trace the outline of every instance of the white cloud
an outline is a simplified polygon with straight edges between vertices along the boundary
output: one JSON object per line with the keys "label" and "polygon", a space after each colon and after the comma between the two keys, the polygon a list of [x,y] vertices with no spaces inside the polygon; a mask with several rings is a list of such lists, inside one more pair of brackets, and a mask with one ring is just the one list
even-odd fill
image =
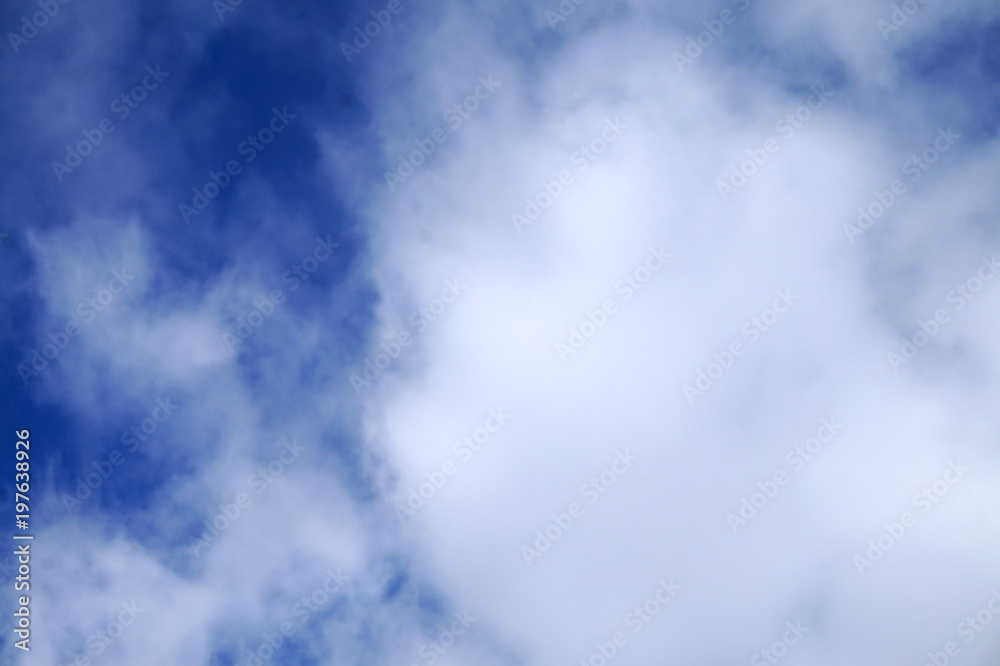
{"label": "white cloud", "polygon": [[[384,195],[370,213],[380,229],[374,241],[388,338],[410,303],[425,302],[444,276],[461,276],[469,292],[419,343],[420,372],[388,379],[370,394],[378,439],[399,474],[388,501],[399,501],[452,455],[450,446],[495,404],[509,408],[512,423],[449,480],[405,528],[418,545],[427,571],[459,604],[474,605],[529,664],[584,659],[623,625],[624,613],[653,592],[660,577],[672,577],[685,587],[674,603],[621,652],[626,663],[745,661],[781,635],[785,622],[801,618],[811,631],[791,653],[797,663],[870,663],[917,658],[947,640],[964,607],[971,612],[994,584],[989,565],[954,536],[976,534],[979,554],[997,543],[983,494],[998,472],[986,432],[996,424],[990,409],[963,407],[974,391],[996,395],[991,373],[947,374],[949,348],[995,364],[991,286],[910,369],[895,375],[885,357],[980,259],[991,252],[974,220],[997,215],[995,202],[983,198],[993,147],[960,146],[913,187],[879,229],[851,246],[841,229],[855,210],[896,177],[908,155],[933,140],[941,117],[932,93],[897,78],[895,47],[883,45],[872,11],[761,7],[778,46],[801,49],[813,26],[831,27],[828,58],[842,58],[852,73],[846,82],[828,81],[837,94],[797,130],[729,202],[720,202],[714,182],[776,131],[775,124],[808,96],[802,81],[746,63],[707,57],[680,75],[670,60],[677,36],[653,37],[632,18],[585,30],[552,54],[523,61],[494,51],[487,26],[462,15],[459,35],[479,35],[479,47],[461,60],[506,73],[504,102],[476,119],[396,196]],[[847,422],[842,435],[735,537],[724,519],[767,476],[785,467],[784,453],[813,435],[821,418],[834,415]],[[851,559],[905,510],[918,511],[910,500],[958,455],[975,470],[871,571],[860,577]],[[520,235],[508,218],[570,163],[570,154],[618,115],[630,129]],[[425,54],[406,99],[437,99],[443,86],[466,75],[446,45],[431,38],[437,52]],[[674,256],[629,302],[614,294],[614,282],[640,264],[649,244],[669,243]],[[519,550],[573,501],[582,502],[585,514],[529,568]],[[620,310],[563,366],[553,348],[609,296]],[[630,448],[641,460],[593,507],[581,499],[580,486],[606,467],[620,448]],[[680,389],[736,339],[748,349],[692,407]],[[801,299],[755,342],[741,334],[741,324],[771,304],[776,289],[788,289]],[[888,127],[896,102],[878,112],[866,110],[866,90],[902,88],[901,97],[919,108]],[[389,72],[372,96],[393,95],[399,79]],[[1000,638],[986,633],[968,652],[984,655]],[[415,242],[424,224],[435,230],[432,243]],[[948,585],[922,585],[946,571]]]}
{"label": "white cloud", "polygon": [[[31,238],[44,314],[37,338],[59,328],[122,265],[135,271],[136,279],[37,382],[93,431],[117,433],[168,390],[183,406],[136,461],[178,471],[115,525],[118,496],[108,491],[90,500],[85,517],[67,517],[39,533],[38,626],[36,663],[62,663],[87,650],[87,640],[133,598],[149,609],[106,651],[105,663],[205,663],[219,650],[234,649],[241,662],[340,566],[352,580],[302,626],[298,648],[284,647],[275,664],[301,650],[320,663],[425,663],[427,645],[463,610],[478,620],[437,663],[580,663],[622,631],[619,664],[748,662],[798,620],[809,630],[789,651],[788,664],[915,662],[953,638],[956,624],[989,600],[1000,541],[990,522],[997,478],[995,348],[1000,283],[989,283],[960,310],[947,297],[994,252],[996,142],[969,134],[915,182],[901,166],[949,123],[964,131],[962,104],[900,74],[901,50],[949,21],[991,15],[986,2],[964,9],[926,8],[896,41],[882,39],[871,6],[753,5],[682,73],[672,55],[721,8],[631,2],[611,7],[589,2],[551,32],[541,7],[444,6],[411,12],[361,58],[363,94],[386,168],[447,120],[442,114],[490,74],[503,82],[397,190],[359,175],[370,160],[331,125],[314,131],[326,175],[371,229],[370,252],[348,271],[370,271],[381,298],[367,358],[405,331],[413,340],[357,399],[343,349],[330,345],[329,329],[350,318],[342,289],[310,285],[311,309],[288,302],[253,335],[252,358],[226,353],[222,339],[285,269],[262,240],[240,247],[207,285],[175,284],[152,235],[138,223],[85,219]],[[942,306],[953,318],[910,363],[894,372],[885,357]],[[895,178],[908,183],[889,213],[851,244],[843,228]],[[862,577],[853,559],[907,510],[917,523]],[[735,535],[725,517],[780,470],[790,479]],[[832,416],[845,425],[800,472],[784,456]],[[911,499],[960,458],[970,471],[926,514]],[[242,494],[252,500],[210,546],[194,557],[188,541]],[[400,526],[394,506],[451,462],[455,469],[410,520]],[[307,449],[258,494],[250,476],[279,456],[282,437],[295,438]],[[716,184],[771,140],[779,148],[724,202]],[[735,343],[744,349],[691,405],[682,391]],[[636,634],[627,614],[654,596],[664,579],[682,587]],[[821,83],[836,93],[791,133],[778,128]],[[468,458],[454,447],[501,408],[510,418]],[[1000,635],[988,629],[961,650],[967,663],[982,663],[1000,647]],[[264,193],[254,216],[294,229],[302,221]],[[572,523],[529,565],[521,549],[572,513]],[[607,318],[574,354],[560,359],[559,347],[602,309]],[[628,285],[661,247],[671,255],[639,288]],[[545,209],[518,232],[511,215],[526,214],[526,198]],[[766,314],[780,290],[797,298],[772,322]],[[614,141],[595,142],[610,124],[624,126]],[[448,303],[448,281],[466,287]],[[755,48],[781,55],[771,65]]]}

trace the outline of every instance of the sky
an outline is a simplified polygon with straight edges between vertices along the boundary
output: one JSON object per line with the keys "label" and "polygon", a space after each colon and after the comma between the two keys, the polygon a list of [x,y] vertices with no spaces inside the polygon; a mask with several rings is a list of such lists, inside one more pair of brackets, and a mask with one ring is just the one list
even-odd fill
{"label": "sky", "polygon": [[[0,7],[0,269],[3,450],[0,489],[12,537],[0,558],[0,597],[9,618],[0,637],[0,663],[22,666],[166,665],[616,666],[620,665],[986,666],[1000,659],[1000,258],[1000,6],[987,0],[650,2],[646,0],[507,2],[181,0],[174,3],[13,0]],[[30,535],[30,590],[17,590],[19,535]],[[17,481],[29,484],[30,528],[15,527]],[[30,595],[30,640],[14,631],[23,595]],[[17,440],[27,440],[28,467],[17,468]]]}

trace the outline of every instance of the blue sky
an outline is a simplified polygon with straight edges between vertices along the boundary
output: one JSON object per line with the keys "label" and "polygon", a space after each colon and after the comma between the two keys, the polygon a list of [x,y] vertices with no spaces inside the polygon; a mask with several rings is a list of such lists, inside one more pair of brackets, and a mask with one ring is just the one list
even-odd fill
{"label": "blue sky", "polygon": [[[652,663],[923,664],[954,642],[954,664],[989,664],[1000,651],[1000,622],[969,624],[1000,588],[997,435],[1000,238],[998,231],[1000,16],[995,3],[730,1],[672,6],[641,0],[528,3],[309,2],[45,3],[16,1],[0,8],[0,148],[0,255],[2,418],[12,451],[0,458],[4,504],[13,513],[14,431],[31,430],[33,650],[27,654],[0,634],[0,662],[15,664],[461,664]],[[13,584],[0,556],[3,599],[14,606]]]}

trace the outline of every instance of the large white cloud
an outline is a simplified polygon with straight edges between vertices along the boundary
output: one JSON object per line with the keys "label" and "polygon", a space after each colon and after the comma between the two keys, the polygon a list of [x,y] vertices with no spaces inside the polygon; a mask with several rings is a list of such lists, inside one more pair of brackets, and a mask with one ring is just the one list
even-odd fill
{"label": "large white cloud", "polygon": [[[385,297],[382,340],[396,335],[415,306],[432,303],[444,280],[457,277],[469,288],[369,390],[374,440],[397,470],[387,492],[390,512],[421,490],[431,496],[404,526],[433,578],[461,604],[476,607],[530,663],[578,662],[620,629],[632,638],[618,658],[627,663],[747,661],[782,635],[787,621],[801,620],[810,631],[790,652],[789,663],[915,661],[957,639],[966,663],[981,663],[1000,646],[1000,635],[989,629],[968,646],[954,633],[957,622],[984,606],[995,581],[996,530],[989,526],[997,468],[989,434],[997,425],[993,411],[997,285],[991,281],[960,310],[947,292],[972,277],[997,247],[977,221],[995,218],[996,143],[958,140],[915,182],[902,170],[906,159],[932,145],[940,128],[963,131],[926,89],[897,75],[898,47],[881,37],[876,9],[756,6],[744,16],[785,59],[816,51],[810,41],[821,32],[829,72],[841,60],[848,78],[831,81],[729,57],[748,36],[733,27],[682,73],[673,64],[691,17],[669,27],[649,28],[647,8],[636,4],[626,16],[596,24],[574,16],[555,28],[566,38],[556,50],[524,59],[506,52],[487,24],[457,9],[436,28],[426,27],[416,61],[379,63],[391,72],[372,85],[375,99],[429,100],[413,114],[428,125],[377,117],[395,138],[428,134],[444,98],[459,101],[477,73],[502,72],[503,87],[396,192],[376,196],[376,265]],[[672,577],[684,590],[634,639],[623,623],[628,611],[654,594],[660,579]],[[851,244],[843,227],[899,178],[907,187],[884,218]],[[886,358],[942,307],[951,318],[916,357],[895,372]],[[781,469],[789,481],[735,536],[725,517]],[[520,551],[575,500],[583,515],[530,567]],[[681,390],[736,340],[746,352],[691,406]],[[916,521],[890,552],[859,576],[855,559],[907,510]],[[773,136],[779,148],[725,203],[715,185]],[[613,286],[662,243],[673,256],[629,301]],[[533,224],[517,231],[510,219],[565,169],[574,179]],[[619,116],[629,129],[583,172],[576,170],[570,156]],[[639,459],[593,506],[580,488],[627,449]],[[784,457],[831,417],[844,427],[800,472]],[[501,405],[512,417],[471,459],[452,448]],[[610,298],[618,309],[564,364],[556,349]],[[740,331],[771,305],[780,289],[799,298],[757,340]],[[809,99],[809,85],[825,84],[835,93],[791,132],[777,124]],[[912,501],[960,459],[970,470],[934,505]],[[908,26],[907,44],[934,33],[927,12]],[[386,142],[386,164],[396,170],[400,145]],[[396,68],[413,76],[412,89],[399,90]]]}

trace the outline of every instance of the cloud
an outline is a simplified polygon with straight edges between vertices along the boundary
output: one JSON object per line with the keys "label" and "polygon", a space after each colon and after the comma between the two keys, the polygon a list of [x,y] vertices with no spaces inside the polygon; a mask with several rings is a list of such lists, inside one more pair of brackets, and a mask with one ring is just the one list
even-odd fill
{"label": "cloud", "polygon": [[[445,276],[462,276],[470,293],[418,342],[419,372],[401,372],[370,393],[378,442],[398,472],[388,499],[401,503],[456,455],[451,448],[495,404],[509,409],[512,423],[443,485],[406,526],[432,576],[458,601],[479,604],[480,612],[534,663],[588,659],[665,576],[684,586],[652,630],[636,635],[620,652],[631,664],[671,658],[689,663],[746,660],[781,637],[786,622],[803,621],[810,631],[793,650],[800,663],[825,663],[830,658],[866,663],[941,648],[964,608],[972,609],[991,584],[988,567],[958,567],[968,556],[945,535],[973,532],[993,542],[974,521],[988,509],[976,499],[997,473],[987,440],[970,432],[994,420],[985,412],[961,407],[971,390],[993,390],[964,373],[948,373],[950,350],[964,349],[992,367],[990,345],[973,343],[988,304],[918,369],[894,375],[885,358],[993,248],[974,220],[996,215],[995,202],[985,202],[979,151],[994,152],[994,139],[959,144],[916,183],[901,167],[951,123],[928,85],[899,79],[897,46],[883,44],[872,14],[760,6],[757,46],[791,53],[807,48],[811,27],[833,23],[821,69],[842,72],[825,81],[816,73],[727,58],[748,47],[746,31],[720,36],[716,54],[679,73],[671,60],[681,29],[652,37],[637,15],[593,26],[541,58],[497,54],[486,26],[458,10],[442,23],[461,22],[455,33],[482,37],[447,77],[440,72],[456,59],[438,39],[405,97],[437,100],[440,79],[463,80],[467,61],[505,74],[503,98],[411,178],[405,190],[372,206],[376,273],[385,299],[382,338],[390,338],[411,303],[425,302]],[[977,471],[872,570],[860,576],[851,559],[904,511],[919,512],[910,499],[960,452]],[[823,418],[844,419],[843,434],[735,537],[724,519],[771,474],[788,468],[783,454],[813,436]],[[851,246],[842,229],[854,210],[896,178],[910,188],[876,232]],[[772,135],[779,148],[730,201],[720,202],[714,185]],[[520,235],[508,218],[566,169],[576,180]],[[628,298],[614,284],[641,265],[648,246],[664,243],[673,251],[668,266]],[[583,172],[575,173],[571,155],[619,115],[629,130]],[[564,365],[555,348],[609,298],[619,309]],[[736,341],[746,348],[693,406],[681,391]],[[640,460],[591,506],[585,490],[625,447]],[[829,85],[832,99],[784,133],[779,123],[808,99],[810,85]],[[561,520],[572,525],[528,566],[520,550]],[[954,572],[915,609],[902,582],[933,578],[943,569]],[[885,636],[877,643],[861,638],[865,627],[885,619],[930,631]],[[777,289],[796,295],[789,314],[744,328],[770,306]],[[383,96],[400,94],[390,61]],[[432,243],[414,242],[425,224],[435,232]],[[567,520],[573,501],[583,508],[579,519]],[[885,105],[876,112],[866,100],[874,95]]]}
{"label": "cloud", "polygon": [[[918,51],[996,32],[991,5],[925,5],[885,38],[877,24],[892,8],[739,2],[671,8],[638,1],[611,5],[409,5],[350,63],[339,50],[369,9],[335,28],[310,4],[266,11],[246,4],[218,23],[205,6],[159,18],[188,35],[162,92],[78,179],[7,197],[37,206],[43,192],[59,192],[58,213],[23,228],[10,251],[30,269],[4,290],[11,303],[29,293],[34,303],[22,331],[5,335],[17,363],[34,370],[16,400],[53,418],[29,424],[45,455],[31,468],[43,522],[36,522],[33,652],[18,663],[69,664],[78,654],[108,663],[400,663],[405,664],[708,663],[767,660],[765,650],[801,664],[915,662],[955,641],[968,663],[984,663],[1000,642],[988,626],[968,643],[959,623],[989,603],[999,541],[989,522],[998,468],[993,452],[998,284],[986,277],[998,251],[995,120],[976,81],[995,82],[996,62],[972,52],[934,64],[963,73],[958,83],[943,81]],[[188,226],[176,209],[286,102],[298,120]],[[41,52],[28,68],[59,64],[60,81],[33,92],[32,105],[59,98],[110,99],[128,76],[93,77],[85,95],[61,53]],[[107,32],[109,55],[90,54],[85,70],[109,71],[100,58],[136,60],[121,31],[142,20],[129,12],[77,35],[68,52],[88,54]],[[104,102],[82,104],[24,144],[33,164],[59,154],[56,140],[100,117]],[[129,437],[166,395],[180,406],[132,450]],[[69,509],[60,498],[110,468],[86,503]],[[245,70],[219,55],[237,37],[250,39]],[[920,339],[919,351],[900,365],[891,358]],[[285,59],[265,68],[258,54],[280,52]]]}

